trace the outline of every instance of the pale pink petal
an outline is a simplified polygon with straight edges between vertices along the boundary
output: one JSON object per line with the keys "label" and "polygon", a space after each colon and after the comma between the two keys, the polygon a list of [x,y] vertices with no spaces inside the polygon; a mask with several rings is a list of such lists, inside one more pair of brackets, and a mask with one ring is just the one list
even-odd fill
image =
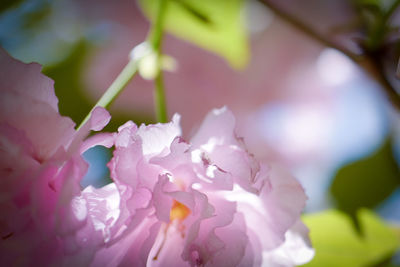
{"label": "pale pink petal", "polygon": [[[91,130],[100,131],[106,125],[107,125],[111,118],[107,110],[101,107],[97,107],[91,111],[89,120],[84,123],[74,135],[68,145],[68,153],[73,153],[80,149],[81,153],[85,151],[84,149],[91,144],[85,144],[82,148],[82,143],[84,138],[88,136]],[[102,135],[96,138],[97,143],[103,143],[106,145],[110,143],[109,135]],[[101,136],[105,138],[105,140],[101,140]]]}
{"label": "pale pink petal", "polygon": [[2,70],[0,73],[0,89],[2,93],[6,91],[20,93],[33,100],[39,102],[46,103],[58,113],[58,100],[54,92],[54,82],[52,80],[41,73],[41,65],[34,63],[26,64],[14,59],[10,56],[7,53],[4,49],[0,47],[0,69]]}
{"label": "pale pink petal", "polygon": [[169,150],[169,147],[175,138],[181,136],[181,129],[179,125],[180,117],[179,115],[175,114],[171,122],[170,123],[149,125],[150,126],[141,125],[136,133],[141,137],[143,144],[143,155],[152,155],[159,154],[165,150],[165,149]]}
{"label": "pale pink petal", "polygon": [[111,172],[111,176],[117,183],[131,186],[133,190],[135,189],[140,182],[138,178],[137,164],[142,160],[143,156],[141,152],[141,142],[136,142],[126,147],[120,147],[114,151],[112,160],[108,164]]}
{"label": "pale pink petal", "polygon": [[224,192],[221,194],[231,201],[236,201],[238,206],[238,211],[242,212],[245,216],[247,227],[259,235],[263,250],[271,250],[281,245],[285,239],[285,234],[288,230],[298,219],[305,205],[306,197],[300,184],[289,174],[278,167],[268,168],[263,166],[258,178],[263,185],[259,195],[249,193],[238,186],[235,187],[233,192]]}
{"label": "pale pink petal", "polygon": [[[187,143],[182,140],[177,116],[171,123],[136,127],[131,121],[119,128],[118,133],[103,143],[109,146],[112,139],[115,146],[114,157],[108,165],[120,197],[119,216],[111,230],[111,238],[104,248],[99,249],[93,264],[111,266],[124,265],[151,266],[269,266],[281,262],[299,263],[308,261],[311,256],[309,246],[303,246],[307,236],[305,229],[296,227],[306,199],[304,191],[300,185],[290,174],[275,166],[269,167],[259,164],[253,156],[247,151],[243,140],[235,135],[235,119],[229,110],[223,108],[210,113],[191,143]],[[302,252],[309,254],[301,257]]]}
{"label": "pale pink petal", "polygon": [[119,192],[116,187],[114,183],[110,184],[98,189],[90,186],[86,188],[82,193],[82,198],[85,202],[86,206],[81,206],[80,209],[75,211],[76,216],[78,217],[85,218],[87,214],[90,216],[90,220],[93,226],[95,231],[101,232],[104,242],[108,242],[111,238],[111,229],[117,221],[120,214],[120,197]]}
{"label": "pale pink petal", "polygon": [[287,171],[281,167],[273,164],[269,173],[268,183],[263,188],[260,196],[263,202],[264,207],[269,217],[270,224],[270,228],[283,236],[287,230],[295,224],[305,206],[307,198],[302,187],[296,179]]}
{"label": "pale pink petal", "polygon": [[[246,225],[242,214],[236,213],[232,223],[224,227],[216,228],[215,233],[218,237],[225,245],[223,249],[216,253],[212,260],[207,266],[219,266],[223,267],[236,266],[242,261],[245,255],[248,244],[248,238],[246,234]],[[246,260],[249,261],[249,259]]]}
{"label": "pale pink petal", "polygon": [[137,142],[138,138],[136,137],[137,127],[132,121],[128,121],[123,125],[118,128],[118,132],[117,137],[115,141],[115,145],[117,148],[120,147],[126,147],[133,142]]}
{"label": "pale pink petal", "polygon": [[186,267],[190,266],[188,262],[184,261],[181,256],[182,250],[184,246],[184,237],[181,232],[177,224],[172,224],[170,225],[164,225],[160,230],[157,238],[154,243],[153,248],[150,253],[147,262],[147,267],[160,267],[167,266]]}
{"label": "pale pink petal", "polygon": [[111,117],[108,111],[105,109],[101,107],[96,107],[91,113],[90,121],[91,127],[91,129],[95,131],[99,131],[103,129],[109,122],[111,118]]}
{"label": "pale pink petal", "polygon": [[[216,235],[215,230],[218,228],[225,227],[232,223],[236,209],[236,204],[222,200],[215,199],[213,202],[212,209],[208,208],[205,204],[208,203],[208,198],[204,195],[193,191],[194,195],[198,197],[199,203],[204,203],[202,204],[204,212],[199,213],[202,215],[188,228],[187,237],[183,251],[182,256],[184,260],[188,261],[192,264],[206,264],[213,259],[216,254],[221,252],[225,247],[224,242]],[[212,214],[209,213],[213,211],[214,216],[210,217]]]}
{"label": "pale pink petal", "polygon": [[160,177],[159,181],[156,184],[153,191],[153,201],[156,211],[156,215],[159,220],[168,223],[170,220],[170,211],[173,203],[173,199],[167,195],[165,193],[165,188],[167,185],[171,185],[167,176],[165,175]]}
{"label": "pale pink petal", "polygon": [[314,256],[315,252],[312,248],[308,235],[309,229],[299,220],[285,233],[285,242],[280,246],[272,251],[264,252],[263,256],[264,262],[268,262],[269,266],[276,267],[285,267],[296,266],[304,264],[310,261]]}
{"label": "pale pink petal", "polygon": [[[72,119],[59,115],[52,81],[40,73],[40,66],[36,64],[27,65],[13,59],[0,48],[0,66],[2,70],[0,77],[0,163],[2,178],[0,184],[0,223],[2,242],[0,242],[0,256],[2,264],[8,266],[51,266],[56,264],[65,265],[87,265],[100,242],[87,242],[83,240],[89,236],[82,230],[92,230],[87,223],[87,214],[74,199],[81,194],[80,182],[87,169],[86,162],[79,156],[79,147],[83,138],[77,138]],[[86,245],[91,244],[87,249],[82,250],[82,241]],[[99,124],[104,124],[104,120],[100,120]],[[90,236],[93,241],[96,236]],[[71,142],[76,146],[71,146]]]}
{"label": "pale pink petal", "polygon": [[156,156],[150,159],[148,163],[159,165],[166,169],[167,169],[171,170],[176,168],[181,165],[185,165],[186,164],[191,163],[189,156],[190,156],[188,152],[190,147],[189,143],[184,142],[180,137],[176,137],[173,141],[170,146],[170,152],[168,155],[164,156]]}
{"label": "pale pink petal", "polygon": [[[246,233],[249,241],[246,248],[245,254],[241,261],[238,265],[238,267],[257,266],[262,266],[263,260],[262,255],[263,249],[260,242],[259,238],[258,233],[253,232],[252,229],[247,228],[247,229]],[[265,263],[264,266],[266,265]]]}
{"label": "pale pink petal", "polygon": [[225,107],[219,109],[215,109],[208,113],[202,124],[197,132],[191,140],[192,145],[196,148],[203,147],[207,152],[211,153],[213,150],[215,145],[232,144],[236,143],[234,134],[235,128],[235,119],[233,115],[230,110]]}
{"label": "pale pink petal", "polygon": [[39,102],[33,99],[27,97],[22,93],[17,93],[5,91],[0,91],[0,122],[8,124],[24,132],[27,137],[32,143],[35,152],[35,156],[39,161],[43,161],[51,157],[61,146],[65,147],[71,139],[74,134],[74,124],[71,119],[62,116],[48,104],[43,102]]}
{"label": "pale pink petal", "polygon": [[116,136],[112,133],[100,133],[90,137],[84,141],[80,147],[80,152],[81,154],[93,147],[98,145],[110,148],[114,145],[115,137]]}
{"label": "pale pink petal", "polygon": [[[192,155],[199,157],[209,165],[213,165],[222,171],[231,175],[232,179],[248,191],[257,192],[257,188],[252,187],[260,167],[258,162],[245,149],[244,144],[242,139],[236,137],[235,128],[235,119],[232,113],[225,107],[214,110],[208,114],[196,135],[191,139],[193,150]],[[230,189],[233,187],[230,184]]]}
{"label": "pale pink petal", "polygon": [[97,251],[95,257],[90,266],[131,266],[146,266],[147,259],[150,252],[151,246],[148,245],[153,243],[159,231],[161,224],[151,217],[145,217],[134,230],[127,233],[117,243],[104,247]]}
{"label": "pale pink petal", "polygon": [[71,119],[62,116],[58,113],[57,102],[53,87],[53,81],[42,74],[40,65],[36,64],[25,64],[12,58],[0,47],[0,66],[2,70],[0,74],[0,123],[6,123],[11,126],[24,132],[34,148],[35,157],[40,161],[46,160],[50,157],[62,146],[66,147],[74,134],[74,124]]}

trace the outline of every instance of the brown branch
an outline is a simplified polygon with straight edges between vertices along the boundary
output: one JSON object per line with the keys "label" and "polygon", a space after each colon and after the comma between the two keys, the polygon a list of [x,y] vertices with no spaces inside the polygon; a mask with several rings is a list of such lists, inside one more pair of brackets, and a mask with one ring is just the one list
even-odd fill
{"label": "brown branch", "polygon": [[383,69],[374,58],[369,57],[365,52],[363,55],[358,55],[336,43],[327,37],[324,36],[298,18],[291,14],[286,11],[271,1],[269,0],[258,0],[263,4],[272,11],[279,17],[284,21],[291,25],[294,28],[302,32],[311,38],[317,41],[323,45],[329,47],[333,48],[341,52],[347,56],[351,59],[358,65],[368,74],[372,76],[381,86],[387,96],[389,100],[396,109],[400,112],[400,97],[396,90],[392,86],[385,75]]}
{"label": "brown branch", "polygon": [[306,24],[301,20],[290,14],[282,8],[277,5],[272,1],[268,0],[260,0],[261,4],[262,3],[275,14],[283,20],[295,28],[304,33],[313,39],[324,45],[335,49],[341,52],[346,55],[350,58],[354,60],[358,60],[359,56],[351,51],[337,44],[328,38],[324,37],[317,31]]}
{"label": "brown branch", "polygon": [[396,76],[399,80],[400,78],[400,59],[399,57],[399,59],[397,67]]}

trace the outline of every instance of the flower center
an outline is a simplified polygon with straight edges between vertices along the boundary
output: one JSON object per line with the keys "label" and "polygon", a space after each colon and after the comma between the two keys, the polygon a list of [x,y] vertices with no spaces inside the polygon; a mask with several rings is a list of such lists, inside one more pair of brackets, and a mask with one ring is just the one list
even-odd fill
{"label": "flower center", "polygon": [[190,213],[190,209],[183,204],[175,200],[174,201],[174,202],[170,212],[170,221],[172,221],[176,219],[179,220],[184,220]]}

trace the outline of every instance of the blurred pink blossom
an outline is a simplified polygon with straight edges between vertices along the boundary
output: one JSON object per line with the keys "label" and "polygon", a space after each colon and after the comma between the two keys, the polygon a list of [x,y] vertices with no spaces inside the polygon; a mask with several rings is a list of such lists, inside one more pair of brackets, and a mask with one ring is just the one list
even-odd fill
{"label": "blurred pink blossom", "polygon": [[183,140],[179,124],[180,116],[175,115],[170,123],[136,127],[135,123],[129,122],[119,128],[118,133],[97,135],[86,141],[92,145],[98,143],[108,146],[115,145],[114,155],[109,165],[114,183],[99,189],[88,187],[83,194],[83,200],[90,205],[89,211],[95,231],[102,233],[105,246],[97,252],[92,265],[126,266],[291,266],[307,262],[312,258],[313,252],[308,237],[308,230],[300,220],[300,214],[305,205],[306,197],[300,184],[290,175],[279,167],[262,165],[247,151],[242,139],[235,135],[235,118],[228,109],[222,108],[209,113],[199,130],[189,143]]}
{"label": "blurred pink blossom", "polygon": [[[81,142],[91,129],[99,129],[109,122],[109,113],[103,109],[95,108],[91,120],[77,132],[71,119],[60,115],[57,108],[58,101],[53,88],[53,81],[42,74],[40,65],[34,63],[25,64],[10,57],[4,50],[0,48],[0,136],[0,170],[1,174],[0,189],[0,262],[5,266],[21,266],[32,265],[45,266],[57,263],[66,264],[85,264],[84,260],[78,238],[75,234],[85,223],[86,217],[77,217],[73,198],[81,194],[80,181],[86,171],[86,164],[80,156],[79,149]],[[85,258],[90,261],[90,256]]]}

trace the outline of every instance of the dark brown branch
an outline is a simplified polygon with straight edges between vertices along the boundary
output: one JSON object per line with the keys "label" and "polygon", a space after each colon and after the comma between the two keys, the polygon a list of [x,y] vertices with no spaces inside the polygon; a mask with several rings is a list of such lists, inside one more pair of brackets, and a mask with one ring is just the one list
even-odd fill
{"label": "dark brown branch", "polygon": [[399,59],[397,67],[396,76],[399,80],[400,78],[400,59],[399,57]]}
{"label": "dark brown branch", "polygon": [[360,57],[354,53],[346,48],[342,47],[331,40],[323,36],[314,29],[306,24],[301,20],[290,14],[282,8],[277,5],[272,1],[268,0],[260,0],[261,4],[262,3],[284,21],[300,31],[324,45],[335,49],[340,51],[352,59],[356,60]]}
{"label": "dark brown branch", "polygon": [[[390,101],[395,108],[400,112],[400,96],[392,86],[385,75],[383,68],[381,68],[377,61],[370,57],[365,53],[362,55],[358,55],[334,42],[329,38],[324,36],[308,25],[304,22],[269,0],[258,0],[272,11],[279,17],[293,27],[325,46],[333,48],[341,52],[350,58],[368,74],[372,76],[381,86]],[[392,13],[397,8],[397,4],[393,6],[388,13]],[[395,2],[400,4],[400,0]]]}

